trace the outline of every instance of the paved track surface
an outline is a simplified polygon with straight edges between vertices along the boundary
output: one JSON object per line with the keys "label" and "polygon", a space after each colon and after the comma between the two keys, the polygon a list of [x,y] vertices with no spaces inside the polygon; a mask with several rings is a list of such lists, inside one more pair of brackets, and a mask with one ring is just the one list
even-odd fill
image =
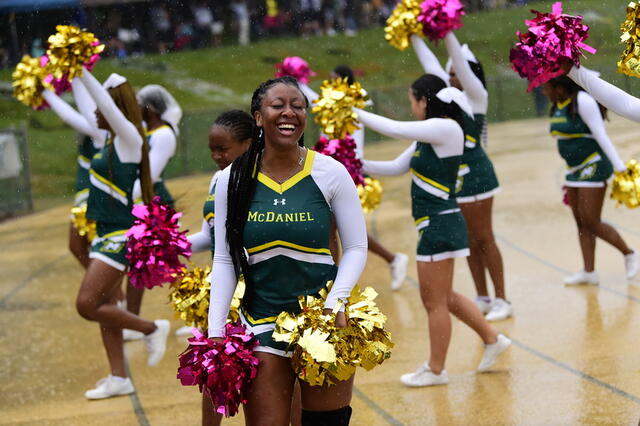
{"label": "paved track surface", "polygon": [[[597,243],[597,267],[602,281],[599,287],[564,288],[562,278],[582,265],[571,211],[561,203],[562,163],[547,132],[547,119],[491,125],[489,150],[504,190],[496,197],[494,221],[505,263],[508,295],[515,307],[515,318],[495,324],[497,329],[514,338],[514,345],[489,374],[474,374],[482,354],[482,342],[466,327],[455,320],[447,364],[451,383],[446,387],[405,389],[397,379],[425,360],[428,353],[426,314],[418,296],[414,255],[416,235],[410,216],[408,176],[382,179],[385,191],[382,207],[368,217],[370,230],[390,249],[411,254],[410,277],[399,292],[389,291],[387,265],[371,254],[362,282],[379,290],[378,302],[386,313],[396,346],[392,358],[371,372],[357,373],[352,425],[402,424],[479,425],[516,424],[638,424],[640,413],[640,286],[625,282],[623,256],[602,242]],[[80,319],[73,304],[83,272],[67,250],[68,207],[61,207],[0,224],[0,424],[97,425],[199,425],[200,395],[195,388],[182,388],[176,378],[177,356],[186,346],[184,338],[170,337],[166,356],[156,368],[146,367],[146,354],[141,342],[126,343],[126,354],[137,391],[136,395],[95,402],[86,401],[82,394],[109,371],[96,324]],[[184,225],[193,231],[200,229],[200,214],[210,176],[197,176],[170,181],[169,186],[185,214]],[[640,248],[639,212],[617,207],[608,200],[602,216],[619,228],[631,246]],[[616,118],[607,126],[623,158],[640,158],[639,126]],[[148,318],[173,318],[165,289],[155,289],[146,293],[142,314]],[[390,159],[407,147],[407,142],[392,141],[367,148],[367,159]],[[468,296],[475,294],[465,261],[457,261],[454,287]],[[202,266],[209,260],[207,253],[193,257]],[[243,424],[242,415],[223,424]],[[183,324],[173,319],[173,329]]]}

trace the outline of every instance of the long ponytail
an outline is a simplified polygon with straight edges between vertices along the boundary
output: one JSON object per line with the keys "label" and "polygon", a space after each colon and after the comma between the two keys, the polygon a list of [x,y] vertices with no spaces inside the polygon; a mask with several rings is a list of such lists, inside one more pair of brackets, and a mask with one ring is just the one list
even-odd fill
{"label": "long ponytail", "polygon": [[153,183],[151,178],[149,158],[149,147],[146,135],[142,125],[142,115],[133,89],[127,81],[117,86],[109,89],[109,93],[119,109],[125,116],[137,129],[141,137],[143,142],[141,150],[140,178],[142,198],[144,203],[149,203],[154,195]]}

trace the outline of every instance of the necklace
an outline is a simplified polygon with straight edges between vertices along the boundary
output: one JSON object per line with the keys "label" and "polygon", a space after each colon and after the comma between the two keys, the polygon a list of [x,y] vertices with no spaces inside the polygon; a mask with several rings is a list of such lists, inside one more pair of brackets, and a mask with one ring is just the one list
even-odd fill
{"label": "necklace", "polygon": [[296,163],[295,163],[293,167],[285,177],[281,179],[276,178],[274,173],[270,169],[266,168],[263,160],[262,164],[262,171],[279,184],[281,184],[289,179],[297,173],[299,168],[303,165],[304,160],[303,156],[304,150],[298,145],[298,159]]}

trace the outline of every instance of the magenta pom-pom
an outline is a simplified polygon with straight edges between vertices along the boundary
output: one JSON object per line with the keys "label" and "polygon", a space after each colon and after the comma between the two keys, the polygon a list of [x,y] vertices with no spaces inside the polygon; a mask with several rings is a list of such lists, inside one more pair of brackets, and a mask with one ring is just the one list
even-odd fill
{"label": "magenta pom-pom", "polygon": [[294,55],[293,57],[287,57],[280,63],[276,64],[276,77],[291,76],[295,78],[302,83],[308,84],[311,77],[316,76],[315,72],[311,70],[307,62],[303,59]]}
{"label": "magenta pom-pom", "polygon": [[160,197],[157,196],[148,204],[134,206],[132,213],[137,219],[127,233],[128,238],[126,256],[129,261],[130,268],[128,273],[131,285],[138,288],[152,288],[168,282],[173,282],[182,271],[185,266],[180,260],[180,256],[191,257],[191,243],[187,240],[186,231],[180,231],[178,221],[182,214],[177,212],[171,207],[160,202]]}
{"label": "magenta pom-pom", "polygon": [[364,184],[364,178],[362,172],[362,163],[356,156],[356,144],[353,138],[348,134],[342,139],[329,139],[325,136],[321,136],[319,140],[313,148],[313,150],[333,158],[344,165],[356,185]]}
{"label": "magenta pom-pom", "polygon": [[450,32],[462,27],[461,17],[465,15],[462,3],[458,0],[425,0],[421,5],[422,12],[417,18],[418,22],[423,23],[423,32],[426,37],[433,41],[437,41],[442,39]]}
{"label": "magenta pom-pom", "polygon": [[579,66],[584,50],[592,54],[597,51],[584,43],[588,36],[589,27],[582,23],[582,17],[563,14],[561,1],[553,4],[551,13],[544,13],[533,10],[537,17],[524,21],[530,30],[526,33],[516,32],[519,40],[509,54],[512,67],[520,76],[529,80],[528,91],[564,73],[561,67],[562,62],[568,60]]}
{"label": "magenta pom-pom", "polygon": [[254,348],[258,345],[258,341],[252,333],[248,333],[243,325],[227,323],[225,327],[225,335],[222,342],[216,342],[204,335],[194,328],[192,332],[195,336],[189,339],[189,346],[179,357],[179,366],[177,377],[184,386],[199,386],[201,392],[211,399],[216,412],[228,417],[233,416],[238,412],[239,405],[246,403],[247,394],[252,381],[256,377],[259,360],[254,354]]}

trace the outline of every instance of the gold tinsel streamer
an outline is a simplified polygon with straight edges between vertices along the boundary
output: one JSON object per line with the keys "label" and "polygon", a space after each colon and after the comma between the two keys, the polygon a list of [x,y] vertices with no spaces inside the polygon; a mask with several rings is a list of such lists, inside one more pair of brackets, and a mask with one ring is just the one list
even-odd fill
{"label": "gold tinsel streamer", "polygon": [[342,139],[348,134],[353,134],[359,127],[357,124],[357,114],[353,111],[352,107],[363,108],[368,97],[367,93],[358,82],[351,84],[341,78],[325,80],[320,88],[321,92],[321,96],[315,102],[315,106],[311,109],[315,116],[315,121],[320,127],[322,131],[331,139]]}
{"label": "gold tinsel streamer", "polygon": [[630,208],[636,208],[640,206],[640,165],[634,160],[630,160],[627,164],[627,170],[620,172],[616,172],[613,180],[611,196],[618,204],[623,204]]}
{"label": "gold tinsel streamer", "polygon": [[70,80],[82,74],[85,63],[91,62],[93,56],[101,53],[104,49],[104,45],[98,43],[98,40],[93,33],[88,32],[74,26],[59,25],[56,27],[57,33],[48,38],[49,47],[47,51],[47,55],[49,59],[49,67],[52,73],[55,78],[63,78],[65,75]]}
{"label": "gold tinsel streamer", "polygon": [[627,14],[626,19],[621,25],[622,34],[620,38],[622,43],[625,44],[625,48],[617,64],[619,72],[631,76],[640,77],[640,28],[638,24],[640,23],[640,4],[631,1],[627,7]]}
{"label": "gold tinsel streamer", "polygon": [[[205,331],[208,326],[208,315],[210,296],[210,290],[211,286],[210,279],[211,268],[208,266],[203,269],[195,266],[192,270],[183,269],[183,273],[171,286],[171,290],[169,294],[169,300],[176,314],[176,318],[182,319],[187,324]],[[231,322],[236,322],[239,318],[238,310],[245,290],[245,284],[242,276],[237,285],[231,304],[228,319]]]}
{"label": "gold tinsel streamer", "polygon": [[80,236],[86,236],[88,241],[92,241],[96,236],[97,234],[95,221],[86,218],[87,204],[82,204],[82,205],[71,208],[72,223],[74,227],[77,231]]}
{"label": "gold tinsel streamer", "polygon": [[297,315],[284,312],[278,316],[273,336],[274,340],[286,342],[293,348],[292,365],[298,377],[313,386],[320,386],[346,380],[354,374],[357,365],[369,370],[389,358],[393,344],[390,339],[390,334],[383,328],[387,317],[380,312],[374,301],[377,294],[370,286],[363,291],[356,285],[347,301],[345,312],[348,327],[338,328],[334,326],[337,311],[342,306],[340,302],[328,316],[323,313],[327,290],[322,290],[319,297],[303,296],[298,299],[303,312]]}
{"label": "gold tinsel streamer", "polygon": [[33,58],[26,54],[17,65],[12,75],[13,83],[12,82],[14,97],[20,102],[34,109],[40,108],[45,102],[42,96],[43,85],[43,81],[47,73],[45,69],[40,66],[40,62],[38,58]]}
{"label": "gold tinsel streamer", "polygon": [[364,181],[365,181],[364,185],[358,185],[357,188],[363,212],[365,213],[369,213],[375,210],[380,204],[383,190],[380,181],[374,178],[369,177],[365,177]]}
{"label": "gold tinsel streamer", "polygon": [[401,50],[405,50],[410,44],[410,35],[415,34],[423,35],[423,25],[416,19],[422,11],[421,6],[421,0],[401,0],[397,5],[387,20],[385,28],[385,39],[393,46]]}

